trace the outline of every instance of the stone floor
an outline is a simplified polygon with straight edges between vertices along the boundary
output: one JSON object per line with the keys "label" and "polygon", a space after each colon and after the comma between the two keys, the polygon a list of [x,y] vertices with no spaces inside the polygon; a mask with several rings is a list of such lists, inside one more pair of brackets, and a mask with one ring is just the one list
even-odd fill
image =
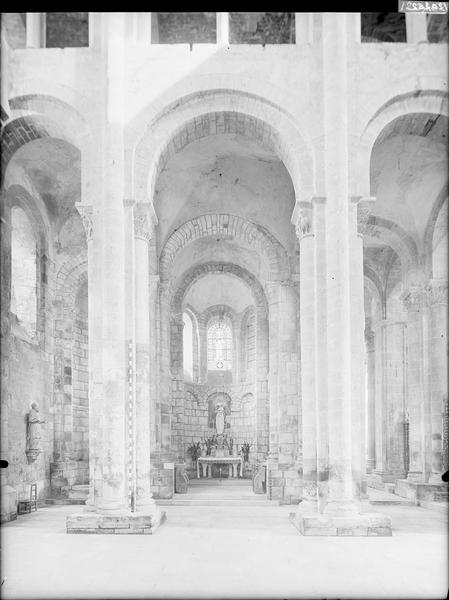
{"label": "stone floor", "polygon": [[[234,493],[242,497],[237,505],[164,505],[168,520],[151,536],[69,535],[65,533],[65,516],[80,507],[56,506],[41,509],[2,526],[2,598],[21,598],[222,598],[446,598],[448,588],[447,565],[448,544],[447,515],[424,508],[399,504],[366,505],[366,510],[391,514],[394,536],[387,538],[318,538],[301,536],[288,519],[288,515],[295,507],[263,503],[245,506],[243,499],[248,491],[236,486]],[[215,491],[208,489],[203,492],[208,498]]]}

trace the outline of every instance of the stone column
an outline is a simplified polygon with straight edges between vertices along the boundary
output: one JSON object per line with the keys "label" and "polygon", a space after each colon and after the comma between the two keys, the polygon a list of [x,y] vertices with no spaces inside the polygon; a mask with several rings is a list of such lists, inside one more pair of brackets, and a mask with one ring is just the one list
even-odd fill
{"label": "stone column", "polygon": [[26,44],[27,48],[45,48],[46,42],[46,17],[45,13],[38,13],[31,12],[26,14]]}
{"label": "stone column", "polygon": [[204,315],[201,315],[198,321],[199,337],[200,352],[199,353],[200,357],[199,364],[199,383],[207,383],[207,375],[208,371],[207,360],[207,331],[206,326],[205,319]]}
{"label": "stone column", "polygon": [[445,469],[442,458],[443,419],[442,415],[446,409],[448,384],[447,359],[448,351],[447,334],[448,286],[447,281],[432,280],[427,287],[427,298],[430,316],[429,339],[430,361],[429,359],[431,392],[430,405],[431,435],[431,471],[428,483],[433,484],[442,484],[441,475]]}
{"label": "stone column", "polygon": [[352,471],[355,497],[359,499],[367,498],[366,463],[366,390],[365,329],[364,288],[363,255],[363,236],[365,232],[368,219],[375,201],[374,197],[363,198],[355,195],[351,200],[349,217],[350,239],[350,262],[351,276],[350,280],[351,300],[351,385],[352,407],[352,446],[353,450]]}
{"label": "stone column", "polygon": [[422,287],[413,287],[404,294],[404,303],[407,313],[407,395],[409,419],[409,439],[410,465],[407,480],[414,483],[425,483],[425,447],[424,442],[425,400],[426,400],[424,391],[425,385],[423,369],[423,320],[424,296]]}
{"label": "stone column", "polygon": [[128,364],[129,358],[125,327],[126,302],[125,283],[125,212],[123,200],[124,180],[124,144],[123,133],[124,111],[123,93],[124,87],[124,19],[121,13],[103,13],[102,18],[103,70],[102,74],[106,100],[106,107],[101,124],[98,149],[102,162],[100,171],[101,193],[94,215],[93,266],[94,281],[89,283],[89,296],[93,289],[101,288],[101,295],[93,295],[94,310],[89,312],[89,334],[97,329],[91,319],[98,319],[101,336],[94,336],[95,354],[101,352],[101,362],[94,362],[94,396],[90,401],[89,409],[92,413],[90,439],[95,438],[95,446],[90,448],[90,461],[94,462],[95,481],[93,488],[92,507],[94,511],[67,516],[67,531],[79,533],[100,533],[105,531],[117,533],[152,533],[161,521],[152,514],[131,513],[129,504],[128,489],[129,457],[127,443],[131,436],[127,428],[128,420],[129,377]]}
{"label": "stone column", "polygon": [[93,227],[94,207],[90,205],[81,204],[75,205],[81,217],[86,235],[87,246],[88,278],[88,364],[89,376],[88,387],[89,409],[88,415],[89,431],[89,493],[86,503],[86,510],[91,510],[95,508],[95,482],[99,477],[96,471],[96,461],[90,458],[96,456],[96,440],[92,406],[95,394],[94,373],[101,372],[101,356],[99,356],[99,350],[101,335],[101,327],[95,315],[101,305],[101,290],[98,284],[102,280],[98,273],[99,261],[94,255],[93,234]]}
{"label": "stone column", "polygon": [[317,476],[319,512],[323,511],[328,495],[329,461],[327,380],[326,375],[327,371],[327,283],[326,250],[325,197],[313,197],[312,201],[313,205],[313,227],[315,246],[315,253],[314,262],[315,268],[314,295],[315,329],[315,362],[316,418],[317,454]]}
{"label": "stone column", "polygon": [[405,344],[404,340],[406,323],[399,320],[388,319],[380,321],[374,328],[375,334],[375,428],[375,462],[374,477],[370,479],[382,488],[384,482],[391,483],[404,476],[405,468],[404,425],[406,406],[405,388],[406,382],[406,369]]}
{"label": "stone column", "polygon": [[375,375],[376,379],[375,384],[375,415],[374,419],[375,437],[375,467],[374,472],[378,477],[380,485],[383,486],[383,477],[386,467],[386,430],[387,408],[387,395],[386,388],[387,382],[385,358],[387,354],[386,343],[386,335],[385,331],[386,321],[383,320],[374,325],[374,343]]}
{"label": "stone column", "polygon": [[156,337],[153,331],[150,336],[150,284],[149,243],[154,234],[155,222],[155,216],[149,204],[138,203],[134,207],[134,267],[135,313],[135,383],[136,387],[135,404],[136,484],[136,510],[140,511],[160,513],[152,497],[150,486],[151,461],[150,454],[151,416],[150,389],[150,382],[152,367],[150,361],[150,344],[155,342]]}
{"label": "stone column", "polygon": [[324,152],[325,168],[325,183],[327,192],[326,215],[326,253],[328,280],[327,330],[328,334],[328,397],[329,433],[329,498],[324,512],[355,513],[352,480],[351,367],[351,317],[350,284],[348,155],[347,72],[347,38],[345,18],[336,13],[324,13],[323,18],[323,77],[325,148]]}
{"label": "stone column", "polygon": [[376,459],[375,410],[376,386],[375,353],[374,332],[370,329],[365,329],[366,361],[367,383],[367,397],[366,401],[367,413],[366,442],[367,453],[366,456],[366,469],[367,473],[371,474],[375,467],[376,463]]}
{"label": "stone column", "polygon": [[282,493],[282,473],[278,470],[279,454],[279,409],[278,386],[278,367],[279,345],[279,286],[275,283],[269,282],[267,292],[269,307],[269,376],[268,380],[269,394],[269,448],[267,464],[267,473],[268,493],[269,499],[275,499],[280,497]]}
{"label": "stone column", "polygon": [[269,405],[268,382],[269,360],[269,339],[267,313],[265,308],[257,306],[255,314],[255,328],[256,340],[255,357],[256,361],[255,368],[256,415],[256,460],[261,461],[266,460],[269,448]]}
{"label": "stone column", "polygon": [[327,407],[329,458],[328,494],[322,514],[305,514],[295,519],[294,523],[303,535],[391,535],[391,522],[389,517],[374,513],[359,514],[358,505],[355,501],[353,479],[353,466],[359,463],[358,455],[361,451],[359,431],[360,425],[360,410],[354,414],[353,380],[363,369],[363,355],[358,357],[359,365],[351,355],[351,343],[357,336],[363,338],[364,320],[361,326],[354,319],[354,311],[359,308],[359,302],[353,302],[351,291],[363,285],[363,274],[360,282],[351,280],[358,277],[360,271],[352,261],[350,252],[352,241],[357,234],[355,218],[350,219],[348,113],[348,56],[353,50],[355,28],[351,27],[351,15],[343,13],[323,13],[322,18],[323,96],[324,112],[324,140],[323,163],[325,172],[324,181],[326,192],[325,215],[325,236],[327,285],[326,289],[327,303],[326,333],[327,337],[327,372],[322,374],[327,380]]}
{"label": "stone column", "polygon": [[406,29],[406,37],[407,43],[413,43],[426,42],[428,41],[427,30],[427,15],[424,13],[412,13],[408,12],[405,13]]}
{"label": "stone column", "polygon": [[308,44],[313,43],[313,13],[302,13],[295,13],[295,42],[298,46],[298,44]]}
{"label": "stone column", "polygon": [[301,427],[300,438],[302,442],[302,496],[301,511],[316,512],[317,508],[317,447],[316,424],[317,413],[315,379],[315,256],[315,241],[312,226],[312,205],[303,203],[301,207],[301,215],[296,228],[300,249],[300,334],[301,394]]}
{"label": "stone column", "polygon": [[229,45],[229,12],[216,12],[216,17],[217,45]]}

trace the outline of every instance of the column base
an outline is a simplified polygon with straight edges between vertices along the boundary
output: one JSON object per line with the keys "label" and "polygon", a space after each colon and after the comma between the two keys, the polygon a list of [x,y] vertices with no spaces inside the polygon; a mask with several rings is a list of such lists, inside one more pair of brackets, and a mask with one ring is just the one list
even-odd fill
{"label": "column base", "polygon": [[318,514],[312,514],[290,513],[290,520],[302,535],[309,536],[379,536],[392,536],[391,521],[391,517],[377,513],[368,513],[346,516],[342,516]]}
{"label": "column base", "polygon": [[66,521],[66,533],[120,534],[153,534],[157,529],[166,519],[166,514],[158,509],[151,512],[126,512],[110,514],[88,512],[84,513],[77,513],[67,516]]}

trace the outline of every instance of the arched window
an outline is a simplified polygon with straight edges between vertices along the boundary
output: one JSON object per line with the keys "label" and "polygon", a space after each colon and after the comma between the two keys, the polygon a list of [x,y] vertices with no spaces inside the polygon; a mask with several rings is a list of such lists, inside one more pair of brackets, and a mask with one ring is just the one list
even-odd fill
{"label": "arched window", "polygon": [[185,312],[183,314],[183,364],[184,376],[186,380],[193,381],[193,325],[191,317]]}
{"label": "arched window", "polygon": [[11,236],[11,312],[15,314],[19,322],[29,335],[34,335],[36,331],[37,317],[37,262],[36,241],[31,223],[23,210],[18,207],[13,207],[11,214],[12,231]]}
{"label": "arched window", "polygon": [[207,356],[208,370],[232,370],[232,331],[229,321],[218,317],[211,320],[207,332]]}

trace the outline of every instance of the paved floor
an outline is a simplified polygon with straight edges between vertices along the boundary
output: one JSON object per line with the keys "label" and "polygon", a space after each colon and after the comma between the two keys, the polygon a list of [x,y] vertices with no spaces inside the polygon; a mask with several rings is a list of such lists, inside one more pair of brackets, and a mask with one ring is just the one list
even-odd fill
{"label": "paved floor", "polygon": [[448,536],[446,515],[420,507],[396,505],[367,506],[367,510],[391,514],[394,529],[392,538],[328,538],[302,537],[289,521],[288,514],[296,507],[288,506],[164,506],[168,521],[152,536],[69,535],[65,533],[65,516],[81,507],[51,506],[2,526],[2,577],[7,579],[2,586],[2,598],[232,598],[446,598],[448,587],[447,568]]}

